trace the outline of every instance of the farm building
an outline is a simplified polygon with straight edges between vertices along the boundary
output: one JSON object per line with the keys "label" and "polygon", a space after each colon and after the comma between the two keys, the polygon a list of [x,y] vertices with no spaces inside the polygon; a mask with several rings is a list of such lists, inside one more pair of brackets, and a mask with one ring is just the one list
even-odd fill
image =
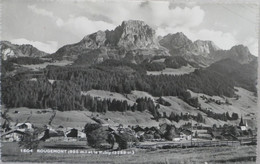
{"label": "farm building", "polygon": [[136,133],[139,132],[144,132],[145,131],[144,128],[141,127],[137,125],[135,128],[133,128]]}
{"label": "farm building", "polygon": [[63,140],[65,136],[65,135],[63,131],[58,131],[54,129],[50,128],[51,129],[47,129],[43,132],[44,133],[39,135],[41,138],[38,139],[45,141],[56,140]]}
{"label": "farm building", "polygon": [[80,130],[73,128],[71,129],[66,132],[65,133],[67,137],[79,138],[83,139],[81,138],[86,138],[86,134],[85,133],[80,131]]}
{"label": "farm building", "polygon": [[135,137],[139,139],[139,138],[145,134],[145,132],[141,131],[139,131],[135,133]]}
{"label": "farm building", "polygon": [[213,131],[212,133],[211,131],[212,140],[223,140],[224,138],[224,136],[223,136],[221,131]]}
{"label": "farm building", "polygon": [[31,131],[32,129],[33,131],[33,125],[30,123],[18,123],[16,126],[16,128],[20,130],[21,131],[25,132],[27,130]]}
{"label": "farm building", "polygon": [[25,134],[25,132],[20,130],[18,130],[14,129],[16,130],[11,130],[1,135],[1,140],[4,142],[9,142],[20,141],[21,139]]}
{"label": "farm building", "polygon": [[4,132],[10,131],[11,130],[9,122],[5,120],[3,124],[2,123],[2,128],[1,131],[2,129],[1,133]]}
{"label": "farm building", "polygon": [[238,140],[238,138],[230,133],[228,132],[224,133],[222,133],[222,136],[227,140]]}
{"label": "farm building", "polygon": [[191,140],[192,136],[192,134],[193,132],[189,130],[185,129],[181,131],[180,134],[180,138],[184,139],[185,140]]}
{"label": "farm building", "polygon": [[193,134],[193,137],[205,139],[210,139],[211,140],[212,139],[212,135],[208,132],[208,130],[203,129],[200,129],[196,130],[192,130]]}

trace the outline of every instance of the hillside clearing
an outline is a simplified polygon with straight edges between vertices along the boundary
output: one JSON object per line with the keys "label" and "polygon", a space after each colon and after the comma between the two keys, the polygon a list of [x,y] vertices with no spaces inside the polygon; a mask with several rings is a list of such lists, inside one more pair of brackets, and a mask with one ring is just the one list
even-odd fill
{"label": "hillside clearing", "polygon": [[163,75],[161,74],[166,75],[179,75],[188,74],[195,71],[195,68],[189,65],[187,66],[182,66],[182,67],[178,69],[168,68],[163,69],[165,70],[159,71],[147,71],[147,75]]}
{"label": "hillside clearing", "polygon": [[38,70],[46,68],[48,65],[59,66],[64,66],[74,63],[71,61],[64,60],[60,61],[50,62],[41,63],[43,64],[38,64],[32,65],[34,64],[30,65],[20,65],[23,67],[30,69],[34,71],[38,71]]}

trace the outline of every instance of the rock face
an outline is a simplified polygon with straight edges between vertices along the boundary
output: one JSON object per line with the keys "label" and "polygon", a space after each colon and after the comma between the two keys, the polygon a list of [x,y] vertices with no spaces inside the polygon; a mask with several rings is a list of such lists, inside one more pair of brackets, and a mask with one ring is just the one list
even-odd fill
{"label": "rock face", "polygon": [[160,45],[168,49],[171,55],[184,57],[186,60],[198,63],[199,64],[207,66],[217,61],[228,58],[232,59],[242,64],[248,63],[255,59],[255,57],[249,52],[248,48],[242,45],[238,45],[233,47],[229,50],[222,50],[218,47],[211,41],[206,41],[198,40],[194,42],[193,42],[186,37],[183,33],[178,33],[174,34],[169,34],[163,37],[160,41]]}
{"label": "rock face", "polygon": [[132,20],[127,21],[123,21],[121,25],[110,31],[99,31],[95,33],[86,36],[79,42],[75,44],[65,46],[61,48],[54,54],[52,56],[58,60],[63,59],[73,60],[80,63],[84,63],[82,59],[89,60],[89,64],[103,61],[103,60],[111,58],[114,59],[124,59],[129,60],[136,63],[140,62],[148,56],[152,56],[159,55],[169,56],[168,50],[160,46],[157,40],[154,30],[149,26],[142,21]]}
{"label": "rock face", "polygon": [[188,39],[183,33],[179,32],[175,34],[169,34],[165,36],[161,39],[159,43],[164,47],[168,49],[171,54],[172,55],[176,55],[176,56],[189,53],[194,49],[194,46],[191,40]]}
{"label": "rock face", "polygon": [[206,41],[198,40],[194,42],[193,42],[184,35],[183,33],[179,32],[175,34],[169,34],[162,38],[159,43],[164,47],[166,47],[172,55],[179,56],[185,56],[189,55],[190,56],[195,55],[199,56],[208,57],[209,54],[215,51],[219,50],[219,48],[211,41]]}
{"label": "rock face", "polygon": [[229,58],[235,59],[237,61],[243,64],[248,63],[249,63],[255,59],[256,57],[253,56],[250,52],[248,48],[249,47],[247,47],[243,45],[236,45],[238,46],[234,46],[230,49],[229,54]]}
{"label": "rock face", "polygon": [[11,43],[7,41],[3,41],[0,43],[1,55],[3,60],[7,60],[8,58],[19,57],[42,57],[47,55],[48,54],[44,52],[39,50],[31,45],[16,45]]}
{"label": "rock face", "polygon": [[211,56],[213,56],[216,61],[229,58],[242,64],[247,64],[257,59],[256,58],[256,57],[251,54],[248,48],[248,47],[241,45],[235,45],[237,46],[233,46],[230,50],[219,50],[212,53],[211,52]]}
{"label": "rock face", "polygon": [[152,28],[147,25],[142,21],[132,20],[128,21],[123,21],[121,25],[115,28],[115,30],[109,31],[99,31],[83,38],[81,42],[85,44],[85,48],[94,49],[95,49],[99,48],[103,46],[110,47],[120,47],[126,49],[124,50],[145,49],[156,49],[160,48],[155,35],[155,31]]}
{"label": "rock face", "polygon": [[198,40],[193,42],[186,36],[183,33],[179,32],[175,34],[169,34],[159,39],[156,37],[155,32],[149,25],[145,24],[145,22],[136,20],[131,20],[127,21],[123,21],[121,25],[110,31],[98,31],[92,34],[85,36],[82,40],[77,43],[69,45],[65,45],[53,54],[49,55],[41,51],[30,45],[14,45],[9,42],[1,42],[1,53],[4,60],[11,57],[27,56],[34,57],[41,57],[46,55],[56,60],[66,60],[75,61],[75,64],[94,64],[109,59],[120,59],[129,61],[135,63],[140,63],[146,59],[150,59],[154,56],[180,56],[187,60],[187,61],[194,62],[202,66],[207,66],[215,62],[226,58],[230,58],[237,61],[242,64],[250,62],[256,58],[249,52],[248,48],[242,45],[235,46],[228,50],[222,50],[215,45],[212,41],[206,41]]}
{"label": "rock face", "polygon": [[214,52],[218,50],[220,50],[220,48],[215,45],[214,42],[210,41],[206,41],[198,40],[194,42],[194,44],[196,48],[197,53],[200,54],[209,54]]}
{"label": "rock face", "polygon": [[[127,50],[138,49],[144,49],[153,48],[157,49],[160,48],[155,35],[155,31],[152,28],[147,25],[142,21],[130,20],[132,21],[125,21],[121,24],[122,25],[118,27],[111,33],[114,33],[114,36],[120,36],[119,38],[115,38],[116,39],[116,42],[115,42],[117,46],[126,48]],[[114,39],[114,38],[109,39],[109,40]]]}

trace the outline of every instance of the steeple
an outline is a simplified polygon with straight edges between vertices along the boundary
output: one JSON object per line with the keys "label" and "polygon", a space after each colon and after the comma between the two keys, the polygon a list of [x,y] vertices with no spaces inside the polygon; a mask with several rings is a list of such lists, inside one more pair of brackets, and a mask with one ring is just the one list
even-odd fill
{"label": "steeple", "polygon": [[244,123],[242,115],[241,116],[241,120],[239,124],[239,126],[245,126]]}

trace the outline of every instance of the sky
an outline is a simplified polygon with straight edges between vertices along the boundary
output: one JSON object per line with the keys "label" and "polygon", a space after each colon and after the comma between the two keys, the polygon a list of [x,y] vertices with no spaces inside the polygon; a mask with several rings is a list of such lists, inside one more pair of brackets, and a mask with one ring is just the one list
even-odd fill
{"label": "sky", "polygon": [[198,40],[211,40],[219,47],[223,49],[229,49],[235,45],[242,44],[248,47],[251,53],[256,56],[258,55],[258,25],[259,5],[252,3],[204,3],[196,1],[191,1],[184,3],[179,3],[172,1],[112,0],[41,0],[34,1],[29,0],[2,0],[1,25],[1,40],[6,40],[16,44],[31,44],[44,52],[52,53],[64,45],[78,42],[85,36],[100,30],[111,30],[118,26],[125,20],[143,20],[155,30],[157,36],[163,36],[170,33],[183,32],[187,37],[193,41]]}

